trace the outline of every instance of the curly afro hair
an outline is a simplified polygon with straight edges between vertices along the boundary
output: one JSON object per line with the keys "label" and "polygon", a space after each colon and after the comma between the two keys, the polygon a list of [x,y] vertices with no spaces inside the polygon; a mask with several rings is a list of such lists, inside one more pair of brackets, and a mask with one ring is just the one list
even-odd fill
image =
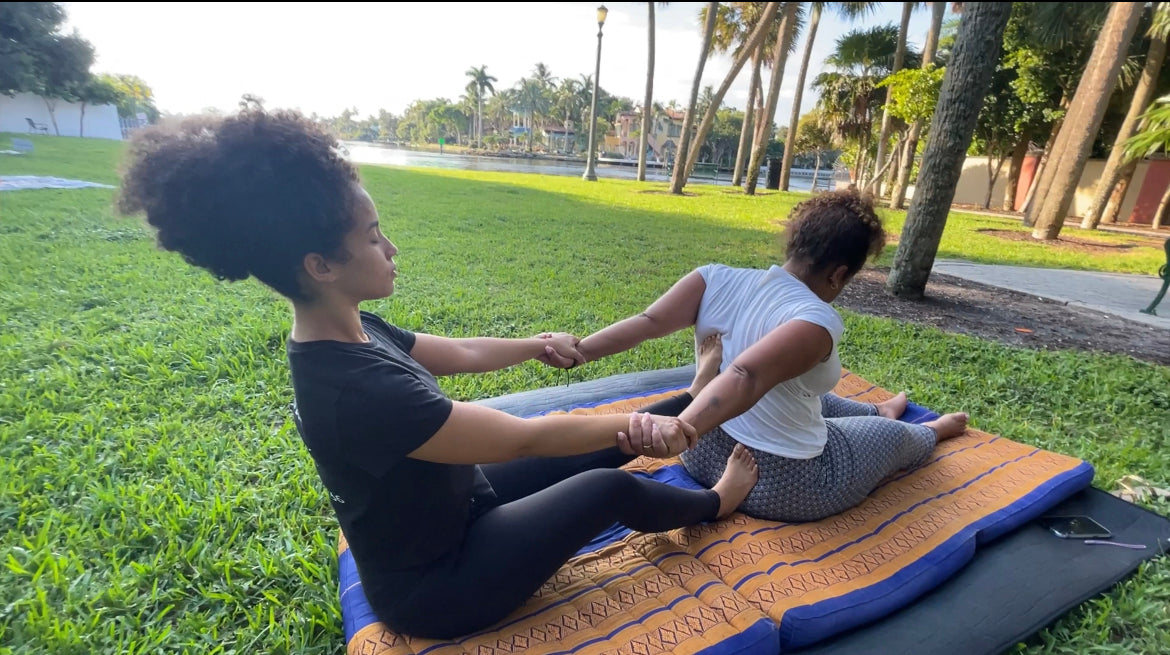
{"label": "curly afro hair", "polygon": [[870,256],[875,258],[882,252],[886,239],[881,219],[875,212],[871,197],[860,194],[855,188],[820,194],[795,206],[790,214],[786,229],[786,257],[805,263],[816,271],[824,271],[843,265],[847,267],[849,276],[856,274]]}
{"label": "curly afro hair", "polygon": [[144,213],[162,248],[180,253],[185,260],[225,280],[241,280],[251,275],[291,300],[309,299],[299,281],[303,258],[311,252],[344,262],[343,238],[352,225],[357,171],[340,153],[336,139],[298,113],[248,109],[227,118],[196,117],[170,127],[155,127],[140,132],[132,141],[116,207],[125,215]]}

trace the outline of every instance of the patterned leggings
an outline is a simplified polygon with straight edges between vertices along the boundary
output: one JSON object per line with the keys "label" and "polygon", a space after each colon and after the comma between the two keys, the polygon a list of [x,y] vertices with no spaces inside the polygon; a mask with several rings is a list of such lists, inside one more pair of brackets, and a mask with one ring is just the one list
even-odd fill
{"label": "patterned leggings", "polygon": [[[879,417],[875,406],[827,394],[821,398],[828,434],[822,455],[809,459],[792,459],[749,448],[759,467],[759,481],[739,509],[752,516],[775,521],[798,522],[818,520],[841,512],[857,505],[885,478],[896,471],[916,467],[924,463],[936,444],[937,438],[932,428]],[[702,436],[696,448],[682,453],[683,464],[692,477],[709,488],[721,477],[730,454],[737,442],[720,427]]]}

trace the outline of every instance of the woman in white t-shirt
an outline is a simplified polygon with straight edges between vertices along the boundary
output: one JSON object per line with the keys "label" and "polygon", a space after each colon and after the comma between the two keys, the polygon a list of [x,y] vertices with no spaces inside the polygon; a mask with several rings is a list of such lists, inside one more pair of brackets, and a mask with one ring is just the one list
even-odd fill
{"label": "woman in white t-shirt", "polygon": [[967,414],[949,414],[921,426],[897,421],[907,405],[903,393],[880,406],[856,402],[830,394],[842,372],[837,350],[845,325],[831,303],[870,257],[880,254],[886,235],[869,199],[851,190],[822,194],[798,204],[789,216],[785,264],[762,270],[711,264],[691,272],[640,314],[614,324],[582,340],[577,346],[588,361],[629,349],[646,340],[694,326],[698,342],[717,334],[722,338],[723,360],[719,374],[680,416],[704,435],[696,447],[683,453],[682,460],[691,476],[709,487],[717,481],[735,444],[748,446],[759,466],[759,481],[739,509],[757,517],[785,521],[809,521],[831,516],[857,504],[891,473],[923,464],[938,440],[960,435],[966,428]]}

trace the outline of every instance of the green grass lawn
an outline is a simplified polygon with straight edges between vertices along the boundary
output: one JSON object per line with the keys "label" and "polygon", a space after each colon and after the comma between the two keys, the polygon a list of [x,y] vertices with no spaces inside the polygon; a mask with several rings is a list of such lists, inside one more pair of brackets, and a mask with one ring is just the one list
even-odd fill
{"label": "green grass lawn", "polygon": [[[141,222],[111,215],[111,189],[5,192],[0,200],[0,653],[336,653],[342,650],[335,557],[336,524],[319,481],[288,415],[291,395],[282,347],[291,322],[284,303],[256,283],[223,284],[158,248]],[[774,261],[779,221],[801,195],[773,193],[753,199],[718,187],[692,186],[697,197],[671,197],[658,185],[526,175],[368,168],[362,173],[383,217],[384,230],[401,249],[397,295],[367,307],[406,328],[448,335],[528,336],[544,330],[590,331],[639,310],[688,270],[709,261],[761,267]],[[1094,462],[1103,489],[1130,473],[1170,487],[1170,369],[1119,356],[1025,350],[848,312],[843,362],[859,374],[934,408],[971,411],[976,427]],[[1170,565],[1159,560],[1102,598],[1085,604],[1020,649],[1027,652],[1170,652]],[[944,257],[1149,273],[1157,266],[1157,252],[1075,258],[1034,245],[980,241],[979,226],[1020,229],[1011,221],[954,214],[943,241]],[[31,158],[0,157],[0,173],[57,175],[113,183],[120,144],[41,137]],[[530,362],[499,373],[445,378],[442,386],[455,398],[468,400],[566,382],[566,374]],[[570,372],[573,381],[691,362],[689,335],[679,334]]]}

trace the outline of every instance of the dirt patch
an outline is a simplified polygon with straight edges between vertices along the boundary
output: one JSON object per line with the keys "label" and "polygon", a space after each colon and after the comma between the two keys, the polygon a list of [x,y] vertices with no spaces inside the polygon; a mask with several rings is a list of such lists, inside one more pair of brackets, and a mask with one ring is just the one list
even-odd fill
{"label": "dirt patch", "polygon": [[687,197],[694,197],[700,195],[696,193],[683,191],[681,194],[673,194],[668,190],[648,189],[638,191],[638,193],[656,195],[681,195]]}
{"label": "dirt patch", "polygon": [[1055,301],[935,273],[931,275],[924,301],[908,301],[888,295],[884,290],[889,269],[875,267],[861,271],[843,291],[836,304],[860,313],[886,317],[935,327],[945,331],[972,335],[1010,345],[1040,349],[1096,351],[1128,355],[1141,360],[1170,365],[1170,331]]}
{"label": "dirt patch", "polygon": [[[1096,241],[1066,236],[1060,236],[1056,240],[1045,242],[1045,245],[1059,249],[1089,253],[1113,253],[1130,250],[1141,245],[1136,243],[1113,243]],[[989,228],[983,228],[975,231],[1010,241],[1037,243],[1028,233],[1019,231],[993,229]]]}

